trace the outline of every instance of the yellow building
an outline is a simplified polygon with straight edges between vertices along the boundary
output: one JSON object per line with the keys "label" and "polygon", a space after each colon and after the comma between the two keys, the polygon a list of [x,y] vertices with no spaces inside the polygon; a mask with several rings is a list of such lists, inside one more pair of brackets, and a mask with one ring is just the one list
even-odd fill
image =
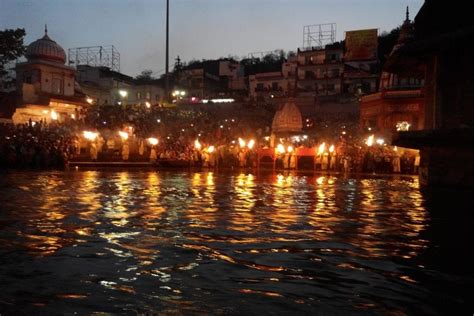
{"label": "yellow building", "polygon": [[36,122],[42,120],[47,122],[56,121],[63,122],[69,120],[78,118],[81,108],[87,106],[86,97],[81,91],[75,80],[76,74],[75,69],[65,65],[66,57],[64,49],[49,37],[45,28],[45,34],[42,38],[35,41],[28,46],[25,54],[27,61],[16,65],[17,91],[19,97],[16,110],[13,115],[12,119],[14,124],[26,123],[30,119]]}

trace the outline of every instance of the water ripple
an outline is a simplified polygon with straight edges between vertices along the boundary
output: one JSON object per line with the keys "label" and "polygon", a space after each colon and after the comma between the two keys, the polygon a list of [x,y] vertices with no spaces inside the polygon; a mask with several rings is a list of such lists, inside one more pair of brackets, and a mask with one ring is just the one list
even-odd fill
{"label": "water ripple", "polygon": [[[0,179],[0,276],[3,289],[0,295],[0,313],[18,311],[28,314],[59,312],[64,313],[167,313],[215,314],[312,313],[413,313],[434,314],[443,309],[442,301],[463,308],[468,307],[472,295],[458,289],[473,287],[472,259],[456,264],[438,259],[437,254],[459,255],[448,247],[437,209],[446,207],[435,202],[437,198],[423,193],[415,177],[364,178],[287,174],[225,174],[210,172],[147,172],[76,171],[72,172],[13,172]],[[473,223],[471,215],[457,224],[456,238],[466,235]]]}

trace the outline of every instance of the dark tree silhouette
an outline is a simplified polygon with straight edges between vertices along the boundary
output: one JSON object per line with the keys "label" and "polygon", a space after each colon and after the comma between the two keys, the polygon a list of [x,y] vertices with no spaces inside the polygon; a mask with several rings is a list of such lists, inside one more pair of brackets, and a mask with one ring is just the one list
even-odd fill
{"label": "dark tree silhouette", "polygon": [[17,59],[25,54],[26,48],[23,44],[24,37],[26,33],[24,29],[5,29],[4,31],[0,31],[0,75],[2,75],[6,72],[4,68],[7,63]]}

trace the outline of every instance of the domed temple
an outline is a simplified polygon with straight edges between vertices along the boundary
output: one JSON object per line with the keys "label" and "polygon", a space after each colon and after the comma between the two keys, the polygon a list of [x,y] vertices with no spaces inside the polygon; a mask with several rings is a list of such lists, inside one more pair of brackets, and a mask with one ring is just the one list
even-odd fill
{"label": "domed temple", "polygon": [[78,113],[80,108],[87,105],[86,101],[86,97],[78,88],[75,81],[76,73],[75,69],[65,65],[66,59],[66,55],[64,49],[48,36],[47,29],[45,27],[45,33],[43,37],[33,42],[28,46],[25,54],[27,61],[22,63],[18,63],[16,67],[16,74],[18,97],[16,110],[12,117],[13,123],[18,124],[28,122],[29,119],[36,122],[42,120],[46,122],[50,122],[56,120],[60,122],[78,118]]}
{"label": "domed temple", "polygon": [[[407,130],[418,130],[424,128],[424,100],[423,87],[424,83],[422,79],[407,76],[403,76],[387,71],[381,73],[379,92],[362,96],[360,104],[360,122],[361,128],[370,128],[384,135],[388,139],[394,131]],[[414,41],[414,26],[409,17],[409,12],[407,7],[406,17],[400,29],[400,34],[397,43],[393,48],[390,57],[403,47]]]}
{"label": "domed temple", "polygon": [[295,103],[293,98],[290,98],[275,114],[272,124],[272,135],[277,136],[288,136],[296,134],[301,133],[302,129],[302,118],[301,113],[298,107]]}

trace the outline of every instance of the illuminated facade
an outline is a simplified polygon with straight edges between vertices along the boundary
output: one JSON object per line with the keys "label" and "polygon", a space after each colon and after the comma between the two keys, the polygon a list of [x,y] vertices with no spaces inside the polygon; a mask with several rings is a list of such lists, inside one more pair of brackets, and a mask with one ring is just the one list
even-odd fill
{"label": "illuminated facade", "polygon": [[[404,130],[419,130],[424,128],[424,101],[423,80],[395,74],[387,72],[383,72],[380,79],[380,87],[379,92],[361,97],[360,110],[360,124],[361,128],[370,128],[379,132],[389,138],[393,132]],[[414,36],[413,23],[409,20],[408,13],[402,26],[398,42],[392,50],[392,54],[406,44],[412,41]]]}
{"label": "illuminated facade", "polygon": [[33,121],[38,121],[42,120],[47,122],[56,121],[66,121],[72,119],[77,119],[80,108],[87,105],[86,98],[75,81],[75,69],[65,65],[66,55],[62,47],[50,38],[47,33],[47,29],[45,29],[45,34],[42,38],[35,41],[28,46],[26,53],[27,61],[16,65],[16,79],[18,96],[17,107],[12,118],[14,124],[24,123],[31,119]]}
{"label": "illuminated facade", "polygon": [[[272,138],[279,136],[286,136],[301,133],[302,129],[302,118],[301,113],[298,107],[295,103],[293,98],[290,98],[287,103],[286,103],[275,113],[272,124]],[[273,147],[273,138],[271,144]]]}

